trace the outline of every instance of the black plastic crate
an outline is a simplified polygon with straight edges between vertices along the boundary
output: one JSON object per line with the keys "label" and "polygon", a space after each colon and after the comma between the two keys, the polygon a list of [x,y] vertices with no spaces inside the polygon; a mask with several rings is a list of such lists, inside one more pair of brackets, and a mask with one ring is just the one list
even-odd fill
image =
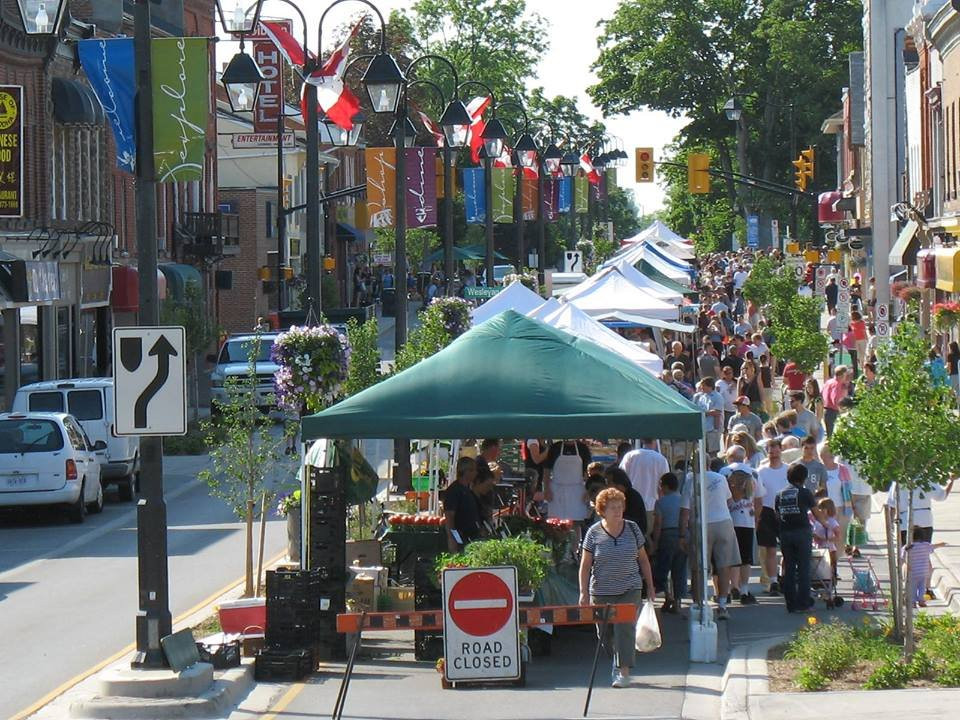
{"label": "black plastic crate", "polygon": [[316,597],[321,581],[320,574],[312,570],[276,570],[266,572],[266,592],[268,603],[272,599],[286,599],[298,601],[310,601]]}
{"label": "black plastic crate", "polygon": [[315,670],[314,652],[312,648],[285,649],[281,650],[266,648],[257,653],[255,664],[255,677],[257,681],[298,681]]}
{"label": "black plastic crate", "polygon": [[339,633],[334,630],[331,632],[324,632],[318,638],[315,647],[315,656],[317,660],[341,660],[347,657],[346,635]]}
{"label": "black plastic crate", "polygon": [[345,550],[346,538],[346,529],[344,517],[329,519],[315,519],[311,522],[309,536],[311,544],[326,544],[334,546],[342,544]]}
{"label": "black plastic crate", "polygon": [[345,501],[341,493],[313,493],[311,496],[311,509],[313,513],[320,517],[331,517],[336,514],[339,515],[346,515],[346,509]]}
{"label": "black plastic crate", "polygon": [[311,466],[309,469],[309,477],[312,491],[319,493],[339,493],[343,490],[345,470],[339,470],[331,468],[320,468]]}
{"label": "black plastic crate", "polygon": [[345,543],[319,543],[311,542],[309,560],[312,569],[316,571],[323,571],[330,577],[335,577],[337,573],[346,573],[346,548]]}

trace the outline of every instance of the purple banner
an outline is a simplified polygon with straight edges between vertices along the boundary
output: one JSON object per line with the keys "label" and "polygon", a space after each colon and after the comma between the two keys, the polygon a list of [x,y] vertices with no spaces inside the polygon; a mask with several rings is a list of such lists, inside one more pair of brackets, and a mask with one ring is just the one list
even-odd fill
{"label": "purple banner", "polygon": [[407,194],[406,207],[406,221],[409,228],[433,227],[437,225],[437,203],[436,148],[426,147],[416,147],[405,150],[405,190]]}
{"label": "purple banner", "polygon": [[555,222],[558,214],[557,209],[559,185],[555,177],[546,177],[543,182],[543,206],[544,220],[547,222]]}

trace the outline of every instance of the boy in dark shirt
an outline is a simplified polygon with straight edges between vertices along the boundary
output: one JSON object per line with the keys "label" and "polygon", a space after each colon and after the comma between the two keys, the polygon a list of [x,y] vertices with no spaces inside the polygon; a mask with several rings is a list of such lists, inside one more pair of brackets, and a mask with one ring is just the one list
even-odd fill
{"label": "boy in dark shirt", "polygon": [[779,537],[784,566],[783,592],[788,612],[805,612],[815,605],[810,595],[810,571],[812,548],[812,531],[808,515],[811,511],[817,519],[823,521],[822,512],[817,508],[814,496],[804,485],[809,472],[803,464],[791,465],[787,472],[788,486],[777,493],[775,500],[775,510],[779,523]]}

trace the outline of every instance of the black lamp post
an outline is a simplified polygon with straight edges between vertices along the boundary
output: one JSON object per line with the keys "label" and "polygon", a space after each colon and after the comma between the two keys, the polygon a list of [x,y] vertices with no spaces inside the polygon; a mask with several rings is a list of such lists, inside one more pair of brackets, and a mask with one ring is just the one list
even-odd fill
{"label": "black lamp post", "polygon": [[529,132],[529,119],[523,105],[519,102],[511,100],[502,101],[498,106],[498,112],[509,107],[519,112],[522,118],[522,127],[516,138],[511,156],[515,172],[514,215],[515,240],[517,247],[518,271],[521,271],[525,264],[523,197],[523,179],[524,168],[532,168],[536,166],[538,150],[536,143]]}
{"label": "black lamp post", "polygon": [[560,161],[561,169],[564,177],[570,179],[569,235],[568,250],[575,250],[577,241],[576,224],[575,191],[575,180],[580,164],[580,157],[571,147],[562,157]]}
{"label": "black lamp post", "polygon": [[538,276],[541,285],[545,280],[546,213],[545,208],[545,184],[546,176],[553,178],[560,170],[560,162],[563,155],[553,140],[555,134],[552,128],[547,126],[551,134],[551,140],[545,149],[538,153],[539,163],[537,181],[537,221],[538,243],[537,247],[538,263]]}
{"label": "black lamp post", "polygon": [[229,103],[233,112],[249,112],[253,110],[262,83],[265,79],[253,58],[243,51],[243,41],[241,37],[240,50],[230,61],[221,76],[221,81],[226,91]]}
{"label": "black lamp post", "polygon": [[55,35],[59,30],[64,12],[67,7],[67,0],[17,0],[18,7],[25,32],[31,35]]}

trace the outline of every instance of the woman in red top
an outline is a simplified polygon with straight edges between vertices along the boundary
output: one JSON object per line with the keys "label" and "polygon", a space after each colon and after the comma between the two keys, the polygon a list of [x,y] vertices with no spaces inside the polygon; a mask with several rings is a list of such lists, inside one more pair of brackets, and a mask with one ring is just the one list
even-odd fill
{"label": "woman in red top", "polygon": [[850,331],[853,337],[857,357],[861,364],[867,361],[866,351],[867,337],[867,329],[866,324],[860,312],[855,310],[851,312]]}

